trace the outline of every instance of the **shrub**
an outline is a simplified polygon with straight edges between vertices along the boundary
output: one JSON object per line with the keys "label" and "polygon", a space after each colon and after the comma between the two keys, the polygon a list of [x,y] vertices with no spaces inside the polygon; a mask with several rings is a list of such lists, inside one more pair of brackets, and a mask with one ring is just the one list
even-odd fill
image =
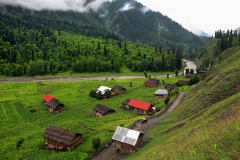
{"label": "shrub", "polygon": [[167,75],[167,78],[169,78],[169,72]]}
{"label": "shrub", "polygon": [[122,124],[119,124],[119,126],[124,127],[124,123],[120,123]]}
{"label": "shrub", "polygon": [[190,72],[190,74],[194,74],[194,69],[191,69]]}
{"label": "shrub", "polygon": [[174,72],[176,77],[177,77],[179,72],[177,68]]}
{"label": "shrub", "polygon": [[186,68],[186,73],[189,73],[189,68]]}
{"label": "shrub", "polygon": [[102,95],[100,91],[96,94],[96,98],[99,100],[102,100]]}
{"label": "shrub", "polygon": [[145,77],[148,78],[148,76],[147,71],[145,71],[143,72]]}
{"label": "shrub", "polygon": [[170,100],[169,95],[164,101],[164,102],[167,108],[167,104],[168,104]]}
{"label": "shrub", "polygon": [[176,82],[176,85],[179,87],[181,87],[181,83],[179,82],[180,81]]}
{"label": "shrub", "polygon": [[108,94],[107,95],[108,98],[111,97],[111,91],[108,89],[104,92]]}
{"label": "shrub", "polygon": [[192,85],[197,83],[202,80],[201,79],[199,76],[195,75],[194,77],[190,79],[189,84],[190,85]]}
{"label": "shrub", "polygon": [[96,150],[100,148],[101,143],[101,139],[99,137],[95,138],[97,137],[93,137],[92,140],[92,145],[93,149],[95,149]]}
{"label": "shrub", "polygon": [[165,86],[165,81],[163,79],[162,81]]}
{"label": "shrub", "polygon": [[130,82],[130,87],[132,87],[132,82]]}
{"label": "shrub", "polygon": [[90,89],[89,96],[95,98],[96,98],[96,96],[97,92],[96,94],[97,90],[92,89],[91,91]]}

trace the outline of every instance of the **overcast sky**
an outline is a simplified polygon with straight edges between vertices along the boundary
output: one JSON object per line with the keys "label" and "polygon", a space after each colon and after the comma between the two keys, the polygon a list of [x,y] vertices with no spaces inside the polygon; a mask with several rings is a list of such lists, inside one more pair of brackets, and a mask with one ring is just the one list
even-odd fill
{"label": "overcast sky", "polygon": [[208,34],[213,34],[216,30],[220,29],[224,30],[231,29],[237,29],[240,25],[240,0],[229,0],[225,1],[221,0],[167,0],[136,0],[139,2],[153,10],[158,11],[181,24],[186,28],[191,30],[198,29],[202,30]]}

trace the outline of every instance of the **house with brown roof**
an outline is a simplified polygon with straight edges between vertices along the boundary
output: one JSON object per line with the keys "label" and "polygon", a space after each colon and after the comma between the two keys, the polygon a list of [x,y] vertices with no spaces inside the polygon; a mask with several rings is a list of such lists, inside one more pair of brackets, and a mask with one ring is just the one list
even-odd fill
{"label": "house with brown roof", "polygon": [[127,104],[131,101],[128,99],[121,104],[123,104],[123,108],[126,108]]}
{"label": "house with brown roof", "polygon": [[195,74],[186,73],[186,75],[185,73],[186,79],[190,79],[194,77]]}
{"label": "house with brown roof", "polygon": [[132,100],[126,105],[126,109],[130,110],[128,111],[131,112],[143,115],[149,114],[150,115],[155,114],[155,107],[150,103],[145,102],[134,99],[130,99]]}
{"label": "house with brown roof", "polygon": [[103,105],[99,104],[98,104],[92,109],[94,110],[94,114],[91,116],[96,117],[100,117],[109,115],[117,113],[116,112],[116,111]]}
{"label": "house with brown roof", "polygon": [[42,135],[44,138],[44,142],[47,146],[46,145],[46,149],[50,150],[63,151],[67,151],[71,152],[72,151],[78,146],[83,143],[82,138],[82,134],[71,131],[68,130],[68,128],[64,129],[57,127],[49,125],[46,129]]}
{"label": "house with brown roof", "polygon": [[57,114],[61,112],[65,111],[64,105],[63,104],[58,102],[58,100],[54,97],[48,94],[47,95],[43,97],[44,103],[48,108],[49,112],[54,113],[52,114]]}
{"label": "house with brown roof", "polygon": [[156,88],[159,83],[159,80],[153,79],[147,79],[149,80],[144,82],[145,87],[149,87]]}
{"label": "house with brown roof", "polygon": [[170,85],[172,84],[165,84],[165,88],[166,90],[170,87],[174,89],[175,88],[178,86],[174,83],[175,84]]}
{"label": "house with brown roof", "polygon": [[179,80],[179,84],[180,82],[181,86],[185,86],[183,85],[188,86],[189,85],[189,81],[185,81]]}
{"label": "house with brown roof", "polygon": [[118,126],[112,138],[113,144],[113,148],[115,152],[119,150],[120,150],[121,154],[130,154],[136,152],[143,144],[142,140],[144,135],[144,133],[140,131],[133,130],[119,126]]}
{"label": "house with brown roof", "polygon": [[122,94],[126,94],[127,93],[127,89],[121,86],[115,85],[112,87],[112,93],[113,91],[115,95],[115,93]]}

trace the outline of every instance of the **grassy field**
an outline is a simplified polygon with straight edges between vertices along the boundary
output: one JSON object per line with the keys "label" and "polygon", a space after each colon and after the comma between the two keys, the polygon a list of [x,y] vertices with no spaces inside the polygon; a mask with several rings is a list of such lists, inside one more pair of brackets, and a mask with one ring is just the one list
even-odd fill
{"label": "grassy field", "polygon": [[[154,92],[158,89],[164,86],[162,80],[170,84],[175,83],[179,80],[185,80],[185,76],[181,76],[177,77],[173,77],[160,79],[160,85],[156,88],[152,88],[144,87],[143,83],[145,79],[107,80],[102,81],[98,80],[94,81],[74,82],[44,82],[45,85],[37,85],[37,83],[12,83],[0,84],[0,145],[0,159],[87,159],[96,151],[92,149],[91,141],[94,136],[99,136],[101,139],[101,146],[111,140],[113,133],[107,131],[114,130],[119,124],[124,123],[125,127],[128,127],[138,119],[145,117],[140,115],[131,113],[122,109],[122,102],[128,99],[134,98],[154,104],[158,108],[162,111],[165,109],[164,98],[154,98]],[[48,125],[51,125],[63,128],[69,127],[69,130],[83,134],[83,143],[72,152],[59,152],[44,150],[44,146],[42,134]],[[88,96],[90,89],[96,89],[102,85],[112,88],[114,84],[121,85],[127,89],[128,93],[123,95],[119,95],[106,100],[98,100]],[[42,97],[47,94],[50,94],[58,99],[60,103],[64,103],[66,111],[55,115],[49,112],[43,102]],[[116,110],[117,114],[96,118],[92,117],[93,111],[93,107],[99,103]],[[17,143],[24,138],[23,144],[17,150]],[[189,90],[191,87],[183,87],[178,90],[182,91]],[[94,131],[80,126],[85,126],[89,128],[95,129]],[[35,113],[31,113],[30,110],[35,110]],[[132,82],[133,87],[130,87],[130,82]]]}

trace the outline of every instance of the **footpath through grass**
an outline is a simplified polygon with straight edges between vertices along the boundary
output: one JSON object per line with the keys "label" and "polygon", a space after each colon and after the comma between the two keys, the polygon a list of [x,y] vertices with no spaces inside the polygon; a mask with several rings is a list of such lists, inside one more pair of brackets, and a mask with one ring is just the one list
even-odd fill
{"label": "footpath through grass", "polygon": [[[145,117],[140,115],[121,110],[122,104],[126,99],[134,98],[154,104],[156,108],[160,108],[162,112],[165,109],[164,98],[154,98],[154,94],[156,90],[164,87],[162,80],[170,84],[175,83],[179,80],[185,80],[184,76],[176,77],[164,78],[160,79],[160,85],[156,88],[152,88],[144,87],[144,82],[146,78],[140,79],[104,80],[77,82],[43,82],[44,85],[37,85],[37,83],[10,83],[0,84],[0,155],[0,159],[86,159],[96,152],[92,147],[92,138],[95,136],[99,136],[101,140],[101,146],[102,146],[112,139],[113,132],[107,132],[115,129],[122,122],[127,128],[138,119]],[[49,124],[51,125],[63,128],[68,127],[70,131],[78,132],[83,134],[83,143],[72,152],[59,152],[44,150],[44,146],[42,134]],[[128,93],[123,95],[119,95],[105,100],[100,101],[94,98],[88,96],[90,90],[99,88],[102,84],[111,88],[115,85],[120,85],[126,88]],[[47,94],[50,94],[58,99],[60,103],[65,105],[65,111],[56,115],[54,115],[47,110],[47,107],[43,103],[42,97]],[[93,107],[99,103],[116,110],[116,114],[97,118],[92,117],[94,112]],[[17,145],[23,138],[24,140],[20,148],[17,149]],[[188,90],[190,87],[184,87],[179,89],[181,91]],[[85,126],[94,129],[94,131],[91,130],[80,126]],[[29,110],[34,110],[37,112],[31,113]],[[132,82],[132,87],[130,87],[130,82]]]}

